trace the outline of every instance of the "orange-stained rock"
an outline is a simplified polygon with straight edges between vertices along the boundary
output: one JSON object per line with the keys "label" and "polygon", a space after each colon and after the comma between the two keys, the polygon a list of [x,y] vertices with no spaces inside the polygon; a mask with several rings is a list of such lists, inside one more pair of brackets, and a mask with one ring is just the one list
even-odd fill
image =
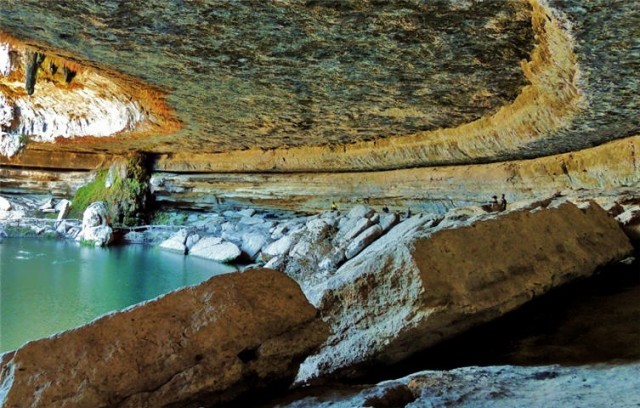
{"label": "orange-stained rock", "polygon": [[327,326],[317,317],[315,308],[310,305],[295,282],[281,273],[266,268],[214,277],[198,286],[185,288],[117,313],[105,316],[82,327],[29,343],[2,358],[0,403],[4,408],[31,407],[163,407],[168,406],[195,407],[227,401],[245,392],[275,384],[285,384],[295,375],[300,360],[324,341],[328,333]]}

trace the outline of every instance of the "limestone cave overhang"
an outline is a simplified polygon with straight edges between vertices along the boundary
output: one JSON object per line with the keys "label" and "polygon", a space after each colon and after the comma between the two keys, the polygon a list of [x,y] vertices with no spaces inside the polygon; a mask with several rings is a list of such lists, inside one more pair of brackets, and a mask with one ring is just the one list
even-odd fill
{"label": "limestone cave overhang", "polygon": [[[288,174],[325,174],[404,171],[437,184],[437,174],[467,174],[462,179],[476,178],[496,167],[515,169],[509,177],[525,177],[520,163],[546,168],[527,183],[546,174],[546,181],[570,172],[591,174],[593,187],[608,187],[602,166],[610,168],[615,185],[633,188],[638,182],[636,151],[640,124],[638,92],[640,11],[631,2],[534,0],[476,1],[275,0],[260,2],[211,1],[51,2],[27,1],[0,4],[0,97],[3,146],[14,142],[0,159],[4,167],[93,168],[113,156],[136,150],[153,155],[156,171],[184,174],[272,174],[277,185]],[[584,157],[597,157],[597,166],[575,156]]]}

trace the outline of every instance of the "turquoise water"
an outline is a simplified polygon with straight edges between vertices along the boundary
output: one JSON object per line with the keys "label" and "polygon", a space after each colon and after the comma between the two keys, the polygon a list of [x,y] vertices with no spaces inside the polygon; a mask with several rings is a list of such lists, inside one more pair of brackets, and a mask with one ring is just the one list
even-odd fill
{"label": "turquoise water", "polygon": [[172,253],[153,247],[138,245],[104,248],[83,247],[73,242],[10,238],[0,242],[0,352],[15,349],[27,341],[39,338],[86,323],[101,315],[150,299],[178,288],[199,283],[214,275],[235,271],[236,267]]}

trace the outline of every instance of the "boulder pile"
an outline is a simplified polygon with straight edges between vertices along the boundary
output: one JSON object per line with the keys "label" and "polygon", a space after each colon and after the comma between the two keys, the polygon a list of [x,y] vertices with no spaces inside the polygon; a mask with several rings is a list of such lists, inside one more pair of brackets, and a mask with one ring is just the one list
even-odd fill
{"label": "boulder pile", "polygon": [[302,284],[306,285],[323,280],[334,272],[344,262],[354,257],[366,247],[392,228],[401,219],[396,213],[379,213],[368,207],[359,204],[344,215],[337,211],[329,211],[317,215],[296,217],[278,221],[269,219],[251,209],[224,212],[221,216],[214,217],[199,225],[200,229],[187,227],[159,244],[161,248],[220,262],[232,262],[238,260],[264,263],[265,267],[284,271]]}

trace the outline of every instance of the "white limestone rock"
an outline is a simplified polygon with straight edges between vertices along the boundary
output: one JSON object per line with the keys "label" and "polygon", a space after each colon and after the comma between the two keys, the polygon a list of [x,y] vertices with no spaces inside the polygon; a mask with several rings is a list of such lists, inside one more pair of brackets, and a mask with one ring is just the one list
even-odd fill
{"label": "white limestone rock", "polygon": [[67,231],[71,226],[69,225],[64,221],[63,221],[59,223],[58,224],[56,228],[56,232],[61,235],[65,235]]}
{"label": "white limestone rock", "polygon": [[346,247],[345,256],[348,260],[352,258],[362,251],[365,247],[369,245],[379,237],[382,235],[383,231],[382,227],[379,225],[373,225],[364,231],[354,238],[352,242]]}
{"label": "white limestone rock", "polygon": [[389,231],[393,226],[397,225],[399,221],[399,217],[397,213],[383,213],[380,215],[379,224],[382,229],[383,233],[385,233]]}
{"label": "white limestone rock", "polygon": [[241,254],[241,250],[233,243],[225,241],[219,237],[203,237],[190,249],[189,254],[195,256],[223,263],[231,262],[237,259]]}
{"label": "white limestone rock", "polygon": [[12,205],[10,201],[5,198],[0,196],[0,211],[9,211],[12,209]]}
{"label": "white limestone rock", "polygon": [[636,240],[640,240],[640,206],[633,206],[628,208],[622,213],[616,217],[616,219],[622,227],[625,232],[630,239]]}
{"label": "white limestone rock", "polygon": [[361,218],[357,219],[353,218],[354,222],[351,222],[344,225],[344,231],[342,228],[337,238],[340,241],[347,244],[353,240],[357,236],[370,227],[371,227],[372,223],[368,218]]}
{"label": "white limestone rock", "polygon": [[81,232],[75,239],[82,241],[92,242],[97,246],[108,246],[113,240],[113,231],[110,225],[110,221],[106,206],[103,202],[94,202],[88,206],[83,215],[82,228]]}
{"label": "white limestone rock", "polygon": [[295,219],[285,221],[281,223],[276,226],[270,231],[272,240],[280,240],[283,236],[297,232],[304,228],[304,222],[298,218],[293,218]]}
{"label": "white limestone rock", "polygon": [[238,212],[236,213],[242,217],[253,217],[256,213],[255,209],[249,208],[238,211]]}
{"label": "white limestone rock", "polygon": [[83,229],[82,240],[87,241],[93,242],[95,246],[106,246],[110,244],[113,240],[113,232],[112,228],[106,225],[101,225],[99,226],[91,227]]}
{"label": "white limestone rock", "polygon": [[69,200],[63,199],[55,206],[54,210],[58,211],[57,221],[60,221],[67,217],[71,208],[71,203]]}
{"label": "white limestone rock", "polygon": [[258,232],[250,232],[242,235],[242,242],[241,249],[251,260],[255,260],[258,255],[263,247],[267,245],[268,241],[267,237],[263,234]]}
{"label": "white limestone rock", "polygon": [[160,243],[159,246],[160,248],[183,254],[187,253],[186,241],[190,233],[185,229],[181,229],[175,234],[166,240]]}
{"label": "white limestone rock", "polygon": [[185,241],[185,245],[187,249],[187,250],[191,250],[191,249],[201,238],[199,234],[195,233],[188,235]]}
{"label": "white limestone rock", "polygon": [[351,209],[347,215],[348,218],[353,219],[368,218],[372,217],[375,213],[375,210],[367,206],[363,205],[357,205]]}
{"label": "white limestone rock", "polygon": [[345,251],[342,247],[335,247],[319,262],[318,267],[321,272],[326,275],[335,272],[339,265],[340,265],[346,260]]}
{"label": "white limestone rock", "polygon": [[264,223],[264,219],[262,217],[256,216],[252,216],[254,217],[244,217],[240,219],[238,223],[242,226],[257,226],[263,223]]}
{"label": "white limestone rock", "polygon": [[326,278],[326,274],[334,271],[320,270],[318,266],[322,260],[326,258],[331,254],[335,247],[332,241],[335,234],[335,227],[322,218],[312,218],[307,222],[305,227],[301,232],[297,243],[293,246],[289,252],[284,271],[298,282],[302,286],[312,285]]}
{"label": "white limestone rock", "polygon": [[282,223],[273,227],[270,232],[271,234],[271,238],[274,240],[278,240],[282,238],[283,236],[289,232],[289,225],[286,223]]}
{"label": "white limestone rock", "polygon": [[184,244],[174,240],[170,239],[163,241],[159,246],[163,249],[178,253],[183,254],[183,255],[187,253],[187,248]]}
{"label": "white limestone rock", "polygon": [[12,60],[10,50],[10,46],[8,43],[4,42],[0,44],[0,75],[4,76],[8,76],[11,72],[12,64]]}
{"label": "white limestone rock", "polygon": [[261,256],[263,260],[268,261],[272,258],[277,257],[282,257],[288,254],[290,250],[296,243],[299,236],[296,234],[290,234],[283,237],[276,241],[275,241],[263,248]]}
{"label": "white limestone rock", "polygon": [[339,393],[329,388],[326,392],[318,392],[278,405],[279,408],[323,407],[340,408],[367,407],[401,407],[412,408],[435,407],[462,408],[489,407],[560,407],[567,408],[598,407],[640,407],[640,393],[636,392],[640,385],[640,364],[632,362],[625,364],[602,364],[571,367],[553,365],[528,367],[513,366],[464,367],[442,371],[420,371],[399,379],[389,380],[373,385],[357,385],[349,389],[344,385]]}
{"label": "white limestone rock", "polygon": [[38,207],[39,210],[44,211],[50,210],[55,211],[54,208],[54,199],[52,198],[50,198],[48,199]]}
{"label": "white limestone rock", "polygon": [[302,383],[324,375],[347,376],[358,373],[359,363],[370,361],[389,364],[400,361],[421,350],[510,311],[535,297],[576,278],[589,276],[599,267],[628,256],[633,249],[620,227],[602,208],[592,205],[582,211],[568,202],[557,207],[533,211],[525,210],[486,215],[477,222],[462,221],[450,228],[445,228],[432,217],[414,216],[399,224],[343,265],[329,278],[314,284],[313,277],[308,277],[310,284],[300,284],[310,301],[320,309],[325,320],[331,325],[333,334],[317,354],[307,359],[300,369],[298,381]]}

